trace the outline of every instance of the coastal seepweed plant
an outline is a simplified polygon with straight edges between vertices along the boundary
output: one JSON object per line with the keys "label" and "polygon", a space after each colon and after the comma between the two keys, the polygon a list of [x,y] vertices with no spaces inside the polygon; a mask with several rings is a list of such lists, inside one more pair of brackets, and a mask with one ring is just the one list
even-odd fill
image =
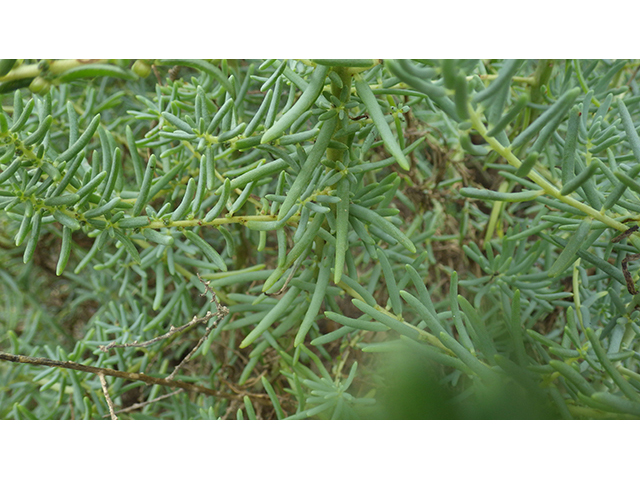
{"label": "coastal seepweed plant", "polygon": [[24,61],[0,60],[0,292],[3,300],[0,312],[0,418],[174,418],[640,418],[639,325],[637,278],[633,262],[639,258],[640,182],[638,61],[454,60],[253,60]]}

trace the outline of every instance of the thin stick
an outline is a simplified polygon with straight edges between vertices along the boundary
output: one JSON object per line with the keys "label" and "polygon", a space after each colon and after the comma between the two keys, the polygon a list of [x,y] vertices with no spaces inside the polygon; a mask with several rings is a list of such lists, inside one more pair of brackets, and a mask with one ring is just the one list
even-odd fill
{"label": "thin stick", "polygon": [[630,294],[635,295],[639,292],[636,289],[631,275],[628,269],[628,262],[636,260],[640,258],[640,254],[632,254],[627,256],[621,261],[623,274],[624,275],[628,290]]}
{"label": "thin stick", "polygon": [[[230,394],[218,391],[205,387],[178,380],[169,381],[165,378],[160,378],[152,377],[143,373],[132,373],[115,370],[107,368],[95,367],[68,361],[65,362],[42,357],[33,357],[21,355],[15,355],[0,351],[0,360],[10,361],[16,363],[31,364],[40,366],[64,368],[96,374],[103,374],[106,376],[112,376],[130,381],[141,381],[150,385],[160,385],[172,388],[180,388],[187,391],[206,394],[207,395],[229,399],[236,399],[240,397],[235,394]],[[269,398],[267,394],[247,392],[244,394],[259,401],[270,402]]]}
{"label": "thin stick", "polygon": [[140,343],[136,341],[126,344],[116,344],[115,341],[105,346],[103,345],[98,347],[102,352],[106,352],[111,349],[116,348],[127,348],[134,347],[143,348],[168,338],[175,334],[179,333],[191,327],[201,323],[205,323],[214,315],[209,312],[202,318],[195,317],[189,322],[179,327],[170,326],[170,330],[165,334],[147,341]]}
{"label": "thin stick", "polygon": [[160,378],[152,377],[143,373],[132,373],[105,368],[91,366],[69,361],[61,361],[40,357],[33,357],[21,355],[15,355],[4,352],[0,352],[0,360],[8,361],[18,363],[30,364],[42,366],[63,368],[116,377],[131,381],[141,381],[147,384],[154,385],[161,385],[173,388],[183,388],[184,390],[227,398],[236,398],[232,395],[229,395],[201,386],[177,380],[169,381],[164,378]]}
{"label": "thin stick", "polygon": [[[228,308],[220,304],[214,291],[210,286],[210,281],[204,281],[198,273],[198,277],[205,287],[205,292],[200,295],[205,297],[207,292],[211,292],[212,298],[211,303],[215,303],[216,307],[216,315],[218,318],[214,321],[212,325],[207,328],[204,334],[200,339],[197,344],[181,362],[176,366],[171,374],[167,378],[167,380],[172,380],[177,373],[191,358],[202,344],[208,337],[214,328],[218,326],[218,321],[226,316],[229,312]],[[208,311],[205,317],[207,321],[215,315]]]}
{"label": "thin stick", "polygon": [[[202,323],[207,323],[213,316],[217,316],[219,320],[229,313],[228,308],[220,304],[215,293],[208,284],[211,282],[205,282],[198,273],[198,277],[205,287],[205,292],[200,296],[205,296],[207,291],[211,292],[213,299],[210,301],[216,305],[216,313],[207,312],[206,316],[200,317],[194,316],[191,321],[177,328],[171,325],[169,332],[162,335],[141,343],[134,341],[133,343],[121,344],[116,344],[115,341],[105,346],[98,346],[102,352],[106,352],[111,349],[116,348],[132,348],[130,347],[144,348],[158,342],[168,338],[189,328]],[[218,325],[216,320],[212,327]],[[206,335],[211,331],[208,328]],[[173,374],[168,378],[173,378]]]}
{"label": "thin stick", "polygon": [[172,325],[169,331],[163,335],[141,343],[136,341],[126,344],[116,344],[115,341],[105,346],[99,346],[100,350],[104,352],[114,348],[131,348],[129,347],[143,348],[168,338],[198,324],[207,323],[212,317],[216,316],[217,318],[210,327],[206,329],[205,333],[200,339],[198,343],[173,371],[167,378],[168,381],[172,381],[177,373],[189,360],[210,334],[214,328],[218,325],[218,321],[229,313],[228,308],[220,304],[215,293],[211,287],[209,281],[204,281],[198,273],[198,277],[205,287],[205,292],[200,295],[205,297],[207,292],[211,292],[212,298],[211,303],[216,304],[216,314],[209,311],[202,317],[195,317],[188,323],[177,328]]}
{"label": "thin stick", "polygon": [[108,392],[108,388],[104,374],[100,373],[98,375],[100,380],[101,386],[107,402],[110,414],[112,420],[118,420],[118,418],[114,412],[114,406],[112,401]]}
{"label": "thin stick", "polygon": [[[628,262],[636,260],[640,258],[640,254],[632,254],[627,256],[621,261],[622,270],[627,286],[628,292],[633,295],[636,295],[638,292],[636,288],[631,274],[628,269]],[[628,229],[624,232],[615,237],[611,241],[612,243],[616,243],[630,236],[635,232],[639,230],[639,225],[634,225]]]}
{"label": "thin stick", "polygon": [[171,374],[167,378],[167,380],[173,380],[174,377],[179,370],[185,364],[190,360],[193,355],[198,349],[206,339],[214,328],[217,327],[218,321],[217,323],[217,319],[211,326],[207,328],[204,335],[200,339],[197,344],[181,362],[176,366]]}
{"label": "thin stick", "polygon": [[634,225],[622,233],[611,240],[612,243],[616,243],[627,237],[628,237],[634,232],[639,230],[639,229],[638,225]]}
{"label": "thin stick", "polygon": [[[161,396],[149,401],[144,402],[140,403],[136,403],[126,408],[119,410],[115,412],[116,414],[121,413],[127,413],[134,410],[141,408],[153,403],[160,401],[177,394],[183,391],[181,388],[177,390],[172,392]],[[105,418],[108,415],[104,415]]]}

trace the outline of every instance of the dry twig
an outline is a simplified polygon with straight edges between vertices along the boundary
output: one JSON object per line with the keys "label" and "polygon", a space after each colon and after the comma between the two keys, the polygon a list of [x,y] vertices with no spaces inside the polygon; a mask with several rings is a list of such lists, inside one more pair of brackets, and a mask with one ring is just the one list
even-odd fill
{"label": "dry twig", "polygon": [[130,347],[144,348],[170,337],[200,323],[205,323],[215,315],[208,311],[206,316],[199,318],[195,317],[188,323],[176,328],[172,324],[170,327],[170,331],[165,334],[147,341],[140,343],[136,341],[126,344],[117,344],[115,341],[107,345],[103,345],[98,348],[103,352],[106,352],[111,349],[116,348],[132,348]]}
{"label": "dry twig", "polygon": [[80,371],[96,374],[102,374],[116,377],[131,381],[141,381],[147,384],[154,385],[161,385],[173,388],[182,388],[189,391],[228,398],[235,396],[225,394],[206,387],[192,384],[183,381],[175,380],[169,381],[164,378],[158,378],[147,375],[143,373],[133,373],[105,368],[91,366],[69,361],[60,361],[42,357],[32,357],[21,355],[15,355],[4,352],[0,352],[0,360],[51,367],[65,368]]}
{"label": "dry twig", "polygon": [[632,254],[626,256],[622,261],[622,269],[625,279],[629,293],[635,296],[638,292],[633,281],[633,279],[628,269],[628,262],[636,260],[640,258],[640,254]]}
{"label": "dry twig", "polygon": [[[202,336],[197,344],[181,362],[167,378],[167,380],[172,380],[181,367],[187,363],[202,344],[208,337],[212,331],[218,324],[219,320],[225,317],[229,312],[228,308],[220,304],[215,293],[211,287],[209,281],[204,281],[198,273],[198,277],[205,287],[205,292],[200,295],[205,297],[207,291],[211,293],[212,297],[211,303],[215,303],[216,307],[216,313],[207,312],[207,314],[204,318],[208,321],[214,315],[218,317],[213,323],[212,325],[207,328],[204,335]],[[192,321],[196,321],[195,317]]]}
{"label": "dry twig", "polygon": [[179,333],[196,325],[206,323],[214,316],[217,318],[211,326],[207,328],[204,335],[200,339],[198,343],[166,379],[171,382],[179,369],[189,360],[218,324],[219,320],[223,318],[229,313],[228,308],[220,304],[215,293],[211,287],[209,281],[204,281],[198,273],[198,277],[205,287],[205,292],[200,295],[206,297],[206,292],[210,292],[212,296],[211,303],[216,304],[216,313],[208,311],[206,315],[202,317],[195,317],[188,323],[177,328],[171,325],[169,332],[145,342],[140,343],[136,341],[126,344],[117,344],[115,341],[105,346],[99,346],[100,350],[104,352],[114,348],[128,348],[132,347],[143,348],[168,338],[175,334]]}
{"label": "dry twig", "polygon": [[624,232],[620,234],[611,240],[612,243],[616,243],[629,236],[636,231],[640,230],[639,229],[638,225],[634,225]]}
{"label": "dry twig", "polygon": [[108,388],[105,377],[103,373],[98,374],[100,380],[101,386],[107,402],[110,414],[112,420],[118,420],[118,418],[114,412],[114,405],[112,401],[108,392]]}
{"label": "dry twig", "polygon": [[[625,257],[622,261],[621,265],[623,274],[627,285],[628,292],[633,295],[636,295],[638,292],[633,281],[632,275],[630,273],[628,267],[628,262],[636,260],[640,258],[640,254],[630,254]],[[638,225],[634,225],[624,232],[620,234],[611,240],[612,243],[617,243],[623,239],[628,237],[635,232],[639,230]]]}
{"label": "dry twig", "polygon": [[[125,372],[108,368],[96,367],[69,361],[60,361],[42,357],[31,357],[0,352],[0,360],[51,367],[64,368],[96,374],[99,376],[103,391],[106,397],[112,419],[117,419],[114,411],[114,407],[108,392],[105,376],[111,376],[131,381],[141,381],[150,385],[161,385],[182,390],[210,395],[225,398],[236,398],[237,395],[222,393],[206,387],[196,385],[182,381],[173,378],[179,369],[190,359],[214,328],[218,325],[218,321],[229,313],[228,308],[220,304],[215,294],[207,282],[203,281],[198,275],[205,287],[205,294],[210,291],[212,295],[211,302],[216,304],[216,313],[209,312],[203,317],[194,317],[189,323],[177,328],[171,326],[169,332],[163,335],[142,343],[134,342],[130,344],[117,344],[113,342],[105,346],[100,346],[100,350],[106,352],[113,348],[144,347],[151,345],[172,336],[198,324],[207,323],[213,316],[218,317],[207,330],[196,346],[182,361],[167,378],[159,378],[150,376],[143,373],[135,373]],[[260,397],[259,393],[251,396]],[[142,406],[153,402],[145,402]],[[139,408],[135,406],[129,409]]]}
{"label": "dry twig", "polygon": [[[115,414],[122,413],[127,413],[134,410],[139,409],[156,402],[160,401],[177,394],[183,391],[181,388],[177,390],[172,392],[161,396],[149,401],[138,403],[136,403],[126,408],[116,411]],[[103,416],[106,417],[107,415]]]}

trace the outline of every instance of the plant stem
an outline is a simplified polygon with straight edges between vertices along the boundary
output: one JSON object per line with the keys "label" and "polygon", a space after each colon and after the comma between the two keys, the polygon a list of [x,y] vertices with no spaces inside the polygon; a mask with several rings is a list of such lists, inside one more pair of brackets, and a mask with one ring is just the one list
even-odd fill
{"label": "plant stem", "polygon": [[[560,194],[560,190],[533,169],[527,176],[543,189],[546,194],[559,200],[564,203],[581,211],[586,215],[591,217],[614,229],[624,232],[628,229],[624,224],[580,202],[572,197]],[[514,155],[509,147],[505,147],[494,138],[487,135],[487,130],[480,117],[479,113],[472,108],[469,108],[470,117],[474,129],[486,140],[490,147],[509,162],[509,164],[517,168],[523,163]]]}

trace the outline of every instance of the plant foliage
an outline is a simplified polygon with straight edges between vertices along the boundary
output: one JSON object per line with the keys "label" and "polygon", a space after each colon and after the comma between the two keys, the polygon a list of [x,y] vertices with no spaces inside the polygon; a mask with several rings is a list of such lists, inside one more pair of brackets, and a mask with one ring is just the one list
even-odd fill
{"label": "plant foliage", "polygon": [[111,400],[121,418],[333,418],[640,418],[639,319],[634,261],[639,257],[640,182],[638,61],[454,60],[342,60],[150,60],[101,62],[0,60],[0,317],[3,360],[27,356],[126,372],[125,378],[34,364],[0,364],[0,418],[109,418]]}

